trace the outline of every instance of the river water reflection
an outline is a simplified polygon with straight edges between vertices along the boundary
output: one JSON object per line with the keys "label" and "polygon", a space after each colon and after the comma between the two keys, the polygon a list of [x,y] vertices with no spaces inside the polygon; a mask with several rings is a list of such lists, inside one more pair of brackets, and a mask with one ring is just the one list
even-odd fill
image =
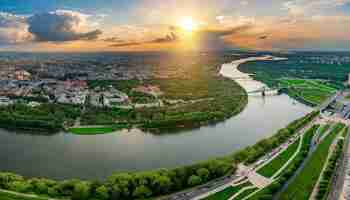
{"label": "river water reflection", "polygon": [[15,133],[0,129],[0,170],[14,172],[25,176],[48,177],[58,179],[72,178],[93,179],[103,179],[117,171],[127,171],[146,170],[160,168],[171,168],[228,154],[255,143],[262,138],[270,136],[289,123],[311,111],[311,108],[296,102],[286,95],[268,96],[264,98],[259,96],[249,96],[249,102],[244,111],[238,115],[214,126],[209,126],[174,134],[156,135],[141,132],[140,130],[122,131],[111,134],[94,136],[79,136],[66,133],[60,133],[48,136]]}

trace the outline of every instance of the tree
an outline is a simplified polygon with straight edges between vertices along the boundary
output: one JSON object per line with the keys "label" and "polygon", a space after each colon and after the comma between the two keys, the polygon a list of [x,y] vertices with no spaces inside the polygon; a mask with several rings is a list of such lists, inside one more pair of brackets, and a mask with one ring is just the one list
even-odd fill
{"label": "tree", "polygon": [[72,200],[87,200],[90,196],[90,185],[88,183],[84,182],[80,182],[76,184],[75,183],[74,190],[72,196]]}
{"label": "tree", "polygon": [[172,185],[172,183],[169,177],[168,177],[164,175],[159,175],[161,176],[156,176],[156,177],[153,182],[152,185],[154,185],[156,188],[157,192],[161,193],[165,193],[169,192],[170,189]]}
{"label": "tree", "polygon": [[188,181],[188,185],[193,186],[199,185],[202,181],[200,177],[195,175],[193,175],[189,177]]}
{"label": "tree", "polygon": [[204,181],[208,180],[210,173],[208,169],[204,168],[201,168],[197,170],[197,175]]}
{"label": "tree", "polygon": [[24,181],[24,178],[21,176],[15,174],[9,173],[0,173],[0,188],[7,189],[9,189],[10,184],[12,183],[10,182],[20,181],[18,182]]}
{"label": "tree", "polygon": [[130,196],[130,193],[129,188],[132,182],[133,178],[130,174],[126,173],[118,173],[109,177],[108,182],[108,183],[112,188],[112,196],[113,198],[128,197]]}
{"label": "tree", "polygon": [[147,187],[143,185],[139,186],[138,186],[133,193],[133,197],[138,198],[147,198],[151,196],[152,195],[152,191]]}
{"label": "tree", "polygon": [[102,200],[107,200],[109,197],[108,189],[104,186],[101,186],[97,188],[96,191],[96,195],[97,199]]}
{"label": "tree", "polygon": [[25,181],[14,181],[9,184],[9,190],[10,190],[23,193],[30,191],[31,187],[30,183],[29,183]]}
{"label": "tree", "polygon": [[51,197],[56,197],[60,196],[59,187],[58,185],[50,188],[48,188],[48,195]]}
{"label": "tree", "polygon": [[40,181],[38,182],[37,182],[35,186],[36,186],[36,193],[41,194],[47,194],[48,192],[48,187],[45,182]]}

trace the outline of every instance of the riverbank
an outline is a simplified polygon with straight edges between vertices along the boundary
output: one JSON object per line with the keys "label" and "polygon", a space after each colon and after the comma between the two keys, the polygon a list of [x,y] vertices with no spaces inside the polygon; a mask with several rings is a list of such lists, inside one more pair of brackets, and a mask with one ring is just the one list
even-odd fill
{"label": "riverbank", "polygon": [[[26,179],[17,175],[9,173],[0,173],[0,184],[1,189],[13,190],[23,193],[34,193],[57,198],[69,198],[73,195],[78,195],[81,191],[85,191],[86,196],[93,198],[97,198],[102,193],[108,200],[116,197],[123,199],[141,199],[168,194],[177,191],[202,184],[231,173],[235,171],[237,163],[245,162],[246,163],[251,163],[256,161],[274,148],[275,146],[285,142],[299,130],[315,118],[319,113],[314,112],[289,124],[286,128],[279,130],[276,135],[261,141],[252,146],[236,152],[231,155],[194,164],[169,170],[163,169],[151,171],[132,173],[116,173],[110,176],[105,183],[92,186],[92,182],[88,181],[74,180],[58,182],[46,179]],[[33,190],[38,183],[42,187],[47,188],[46,192]],[[162,184],[153,184],[154,182]],[[132,183],[140,183],[135,185]],[[1,180],[6,180],[4,183]]]}
{"label": "riverbank", "polygon": [[248,62],[257,61],[275,61],[284,60],[287,58],[283,58],[275,57],[267,55],[267,56],[256,57],[252,57],[236,60],[230,63],[223,64],[220,70],[219,74],[227,78],[229,78],[235,81],[243,87],[248,93],[251,91],[255,91],[264,87],[267,88],[267,85],[262,82],[253,79],[250,74],[245,73],[240,71],[238,68],[240,65]]}
{"label": "riverbank", "polygon": [[[263,97],[249,96],[249,101],[243,112],[220,123],[211,124],[194,129],[182,129],[176,134],[150,134],[138,129],[121,130],[110,134],[89,136],[68,134],[64,132],[47,135],[41,135],[37,133],[25,134],[19,131],[13,132],[0,130],[1,151],[0,158],[8,160],[0,166],[2,171],[12,171],[30,177],[48,177],[60,180],[74,178],[103,180],[115,171],[139,171],[188,165],[227,154],[253,144],[262,139],[268,137],[277,130],[285,126],[292,121],[303,116],[312,110],[308,107],[294,102],[286,95]],[[36,169],[35,165],[41,165],[40,170],[28,170],[28,163],[33,163],[32,169]],[[96,173],[95,169],[100,168],[100,163],[105,163],[103,170]],[[96,117],[100,118],[100,113],[92,112]],[[17,150],[26,149],[25,155]],[[43,152],[39,149],[51,149]],[[57,168],[57,166],[64,165],[65,167]],[[260,126],[251,126],[256,123]],[[228,83],[233,83],[226,78]],[[215,99],[203,99],[212,101]],[[239,134],[240,140],[236,140]],[[41,148],[33,148],[33,145]],[[72,159],[77,161],[72,163]],[[68,151],[69,153],[61,154]],[[10,157],[7,155],[15,155]],[[94,155],[92,160],[91,155]]]}

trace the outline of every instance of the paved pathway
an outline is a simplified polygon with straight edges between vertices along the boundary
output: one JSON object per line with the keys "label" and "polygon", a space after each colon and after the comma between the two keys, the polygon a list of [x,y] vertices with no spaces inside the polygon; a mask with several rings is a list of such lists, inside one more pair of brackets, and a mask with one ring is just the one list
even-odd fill
{"label": "paved pathway", "polygon": [[271,184],[273,180],[265,177],[259,174],[254,171],[254,172],[249,173],[248,176],[248,180],[255,186],[260,189],[265,187]]}

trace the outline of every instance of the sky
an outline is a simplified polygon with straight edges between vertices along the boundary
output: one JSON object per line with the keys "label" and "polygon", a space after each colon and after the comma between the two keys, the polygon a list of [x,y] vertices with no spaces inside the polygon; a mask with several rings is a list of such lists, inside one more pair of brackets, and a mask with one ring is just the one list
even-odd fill
{"label": "sky", "polygon": [[350,38],[348,34],[350,30],[350,0],[0,0],[0,50],[7,51],[135,51],[183,51],[196,50],[200,51],[234,49],[271,50],[277,51],[292,50],[323,50],[327,51],[336,50],[350,50]]}

